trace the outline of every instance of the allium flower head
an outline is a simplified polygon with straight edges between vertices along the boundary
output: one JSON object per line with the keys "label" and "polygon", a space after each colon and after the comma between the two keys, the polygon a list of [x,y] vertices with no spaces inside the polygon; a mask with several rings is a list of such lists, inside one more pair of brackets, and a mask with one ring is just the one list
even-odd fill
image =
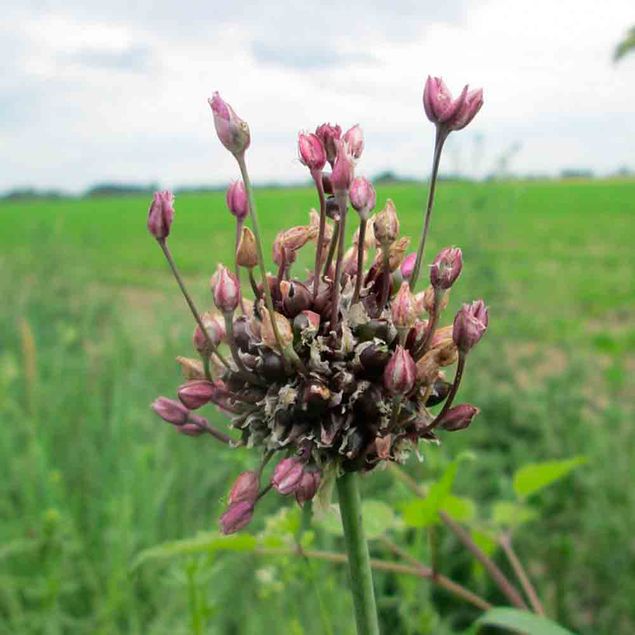
{"label": "allium flower head", "polygon": [[[282,195],[270,221],[279,222],[274,242],[264,246],[250,185],[244,155],[250,141],[248,127],[216,93],[210,102],[219,139],[234,154],[244,180],[229,186],[226,205],[239,221],[227,236],[235,250],[233,261],[219,266],[210,283],[217,312],[199,311],[188,292],[165,241],[173,218],[172,199],[168,192],[155,195],[147,226],[159,242],[197,324],[192,341],[199,358],[178,357],[177,361],[185,378],[176,390],[179,401],[160,396],[151,408],[183,435],[213,437],[228,446],[248,448],[254,458],[250,469],[240,474],[230,489],[220,531],[233,534],[250,523],[259,500],[270,491],[293,498],[301,505],[316,497],[325,502],[333,479],[345,472],[369,472],[385,462],[403,463],[423,443],[439,440],[440,435],[468,427],[478,409],[467,404],[452,407],[465,366],[465,355],[487,330],[488,312],[482,300],[462,307],[451,325],[444,318],[451,287],[463,269],[460,248],[444,248],[430,265],[430,287],[417,289],[417,276],[430,263],[424,258],[425,230],[413,254],[409,236],[402,235],[394,201],[388,199],[379,213],[370,216],[378,201],[370,181],[353,173],[364,148],[363,133],[357,124],[343,134],[338,125],[323,124],[312,133],[300,133],[297,149],[301,162],[309,168],[317,192],[307,225],[290,226],[284,222],[290,208]],[[437,126],[436,166],[445,135],[468,124],[482,104],[482,92],[465,89],[455,100],[441,79],[429,78],[424,96],[425,111]],[[228,432],[216,428],[219,414],[228,419]],[[216,412],[214,419],[201,416],[205,408]],[[333,172],[323,172],[327,161]],[[242,223],[249,212],[249,227]],[[429,408],[440,405],[438,415]],[[350,205],[359,215],[347,213]],[[433,207],[430,199],[425,218]]]}

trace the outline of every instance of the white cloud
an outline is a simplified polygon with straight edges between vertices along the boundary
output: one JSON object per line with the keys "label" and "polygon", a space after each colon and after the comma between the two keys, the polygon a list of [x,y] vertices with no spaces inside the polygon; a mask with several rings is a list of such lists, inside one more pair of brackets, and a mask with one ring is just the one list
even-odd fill
{"label": "white cloud", "polygon": [[[267,3],[255,5],[251,13],[217,7],[218,18],[208,29],[194,10],[189,18],[166,2],[147,15],[125,4],[90,7],[89,3],[46,12],[10,11],[0,28],[0,56],[13,55],[0,80],[0,105],[5,115],[0,123],[0,188],[29,184],[78,190],[104,179],[138,182],[156,180],[166,184],[220,183],[236,175],[233,162],[214,137],[206,97],[217,88],[252,125],[253,145],[249,157],[254,180],[302,180],[306,175],[295,159],[296,132],[326,120],[364,126],[368,145],[360,169],[369,175],[386,168],[423,177],[427,173],[433,130],[421,111],[421,90],[427,73],[442,74],[456,91],[468,80],[485,88],[485,106],[470,128],[454,135],[445,166],[483,173],[489,170],[502,152],[520,142],[512,167],[520,171],[552,172],[571,166],[607,171],[627,163],[634,167],[635,127],[633,120],[635,57],[615,67],[610,62],[612,48],[635,18],[631,0],[612,0],[610,8],[593,0],[494,0],[451,3],[445,13],[435,15],[411,1],[355,3],[337,15],[338,2],[323,12],[309,13],[282,1],[272,16]],[[484,153],[478,170],[472,157],[476,141],[482,137]]]}

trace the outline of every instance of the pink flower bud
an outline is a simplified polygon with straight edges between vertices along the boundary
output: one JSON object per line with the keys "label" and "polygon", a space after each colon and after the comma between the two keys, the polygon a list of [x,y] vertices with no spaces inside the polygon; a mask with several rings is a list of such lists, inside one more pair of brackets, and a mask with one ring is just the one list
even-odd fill
{"label": "pink flower bud", "polygon": [[462,404],[451,408],[444,414],[438,424],[440,427],[448,431],[457,431],[467,428],[471,423],[474,417],[479,414],[480,410],[476,407],[470,404]]}
{"label": "pink flower bud", "polygon": [[344,142],[348,145],[349,151],[354,159],[359,159],[363,151],[364,143],[363,132],[358,123],[345,133],[343,137]]}
{"label": "pink flower bud", "polygon": [[229,210],[239,221],[243,221],[247,216],[249,212],[248,199],[244,184],[242,181],[235,181],[228,187],[226,195],[226,203]]}
{"label": "pink flower bud", "polygon": [[304,464],[296,458],[284,458],[276,466],[272,478],[272,483],[275,489],[282,495],[287,495],[295,492],[301,484],[304,472]]}
{"label": "pink flower bud", "polygon": [[253,502],[241,501],[234,504],[230,505],[226,512],[220,517],[220,528],[222,533],[226,535],[235,533],[247,526],[253,517],[254,507]]}
{"label": "pink flower bud", "polygon": [[447,123],[450,130],[457,131],[462,129],[468,125],[476,115],[482,106],[483,104],[483,92],[481,88],[468,92],[465,100],[452,118]]}
{"label": "pink flower bud", "polygon": [[448,131],[455,131],[466,127],[472,120],[480,109],[483,103],[483,91],[479,89],[468,92],[468,86],[465,86],[458,98],[453,99],[451,93],[441,78],[428,77],[425,86],[423,100],[424,107],[426,114],[431,121],[439,126],[443,126]]}
{"label": "pink flower bud", "polygon": [[424,109],[429,120],[436,124],[443,124],[453,117],[461,107],[465,100],[467,93],[467,88],[466,86],[458,98],[454,100],[451,93],[444,82],[442,78],[428,76],[424,89],[423,100]]}
{"label": "pink flower bud", "polygon": [[416,302],[414,297],[410,290],[409,283],[405,280],[401,285],[399,290],[392,302],[391,307],[392,317],[394,325],[398,328],[409,328],[413,326],[417,317],[417,311]]}
{"label": "pink flower bud", "polygon": [[452,334],[454,342],[460,351],[466,353],[479,341],[487,329],[488,323],[488,310],[482,300],[478,300],[470,304],[464,304],[455,317],[453,325],[453,330]]}
{"label": "pink flower bud", "polygon": [[384,370],[383,381],[385,388],[393,395],[405,395],[413,389],[416,377],[416,367],[413,359],[409,352],[405,350],[402,346],[398,345],[393,355]]}
{"label": "pink flower bud", "polygon": [[337,148],[336,141],[340,139],[341,135],[341,129],[339,125],[333,125],[325,123],[317,127],[315,134],[322,142],[325,149],[327,159],[332,166],[337,153]]}
{"label": "pink flower bud", "polygon": [[295,491],[295,497],[297,502],[301,505],[308,501],[312,500],[316,494],[321,480],[320,472],[316,471],[310,471],[306,470],[303,475],[299,485]]}
{"label": "pink flower bud", "polygon": [[174,217],[174,209],[173,207],[174,197],[172,193],[166,190],[161,192],[155,192],[148,213],[147,226],[150,233],[158,240],[167,238],[170,232],[170,228]]}
{"label": "pink flower bud", "polygon": [[259,493],[260,483],[258,474],[254,471],[245,471],[238,476],[233,485],[228,496],[228,504],[233,505],[239,502],[244,502],[255,503]]}
{"label": "pink flower bud", "polygon": [[213,294],[214,302],[218,309],[225,313],[232,313],[238,305],[240,297],[240,289],[236,277],[225,267],[220,264],[213,280]]}
{"label": "pink flower bud", "polygon": [[216,132],[221,142],[230,152],[236,156],[242,154],[249,147],[250,141],[250,134],[248,125],[233,110],[220,96],[216,91],[208,101],[212,110]]}
{"label": "pink flower bud", "polygon": [[159,397],[153,402],[151,406],[154,412],[165,421],[176,426],[182,426],[187,423],[190,414],[188,409],[183,405],[177,401],[164,397]]}
{"label": "pink flower bud", "polygon": [[403,279],[408,280],[411,276],[414,270],[414,267],[416,262],[417,254],[414,252],[405,257],[401,265],[400,269]]}
{"label": "pink flower bud", "polygon": [[[219,314],[207,312],[201,316],[201,320],[205,328],[207,334],[213,345],[217,346],[225,339],[226,335],[224,319]],[[194,330],[193,339],[193,343],[196,350],[202,354],[209,354],[207,341],[198,324]]]}
{"label": "pink flower bud", "polygon": [[185,406],[191,410],[195,410],[212,401],[217,392],[216,388],[212,382],[204,380],[191,380],[180,386],[178,390],[178,397]]}
{"label": "pink flower bud", "polygon": [[334,192],[347,192],[354,178],[354,163],[353,158],[345,144],[340,141],[337,144],[337,154],[331,176],[331,180]]}
{"label": "pink flower bud", "polygon": [[369,213],[374,209],[376,202],[376,193],[370,181],[364,177],[356,177],[351,184],[349,191],[350,202],[354,209],[359,213],[362,218],[367,218]]}
{"label": "pink flower bud", "polygon": [[200,436],[205,433],[205,429],[194,423],[187,423],[178,427],[178,432],[187,436],[195,437]]}
{"label": "pink flower bud", "polygon": [[321,140],[316,134],[310,133],[303,133],[301,132],[298,137],[298,149],[300,161],[313,172],[317,172],[322,170],[326,162],[326,152],[323,144]]}
{"label": "pink flower bud", "polygon": [[435,289],[447,290],[451,287],[461,273],[462,267],[462,251],[458,248],[446,247],[440,251],[432,263],[430,271],[430,282]]}

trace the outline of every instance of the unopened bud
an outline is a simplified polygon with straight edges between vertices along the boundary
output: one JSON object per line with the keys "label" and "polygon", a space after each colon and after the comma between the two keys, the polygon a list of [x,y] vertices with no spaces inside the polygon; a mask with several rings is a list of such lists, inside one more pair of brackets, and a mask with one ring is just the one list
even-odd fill
{"label": "unopened bud", "polygon": [[392,434],[388,434],[382,437],[378,435],[375,439],[375,447],[378,459],[381,460],[387,460],[390,456],[390,452],[392,445]]}
{"label": "unopened bud", "polygon": [[376,193],[370,181],[364,177],[356,177],[351,184],[349,191],[350,202],[354,209],[359,213],[361,218],[366,219],[369,213],[374,209],[376,202]]}
{"label": "unopened bud", "polygon": [[435,77],[428,77],[424,88],[423,103],[427,117],[438,126],[442,126],[446,131],[459,130],[467,126],[479,111],[483,103],[483,91],[479,89],[468,92],[468,86],[465,86],[459,96],[455,99],[441,78]]}
{"label": "unopened bud", "polygon": [[470,404],[460,404],[460,405],[450,408],[442,417],[438,424],[440,427],[448,431],[457,431],[467,428],[471,423],[475,416],[479,414],[480,410],[476,407]]}
{"label": "unopened bud", "polygon": [[300,133],[298,137],[298,150],[300,161],[313,172],[318,172],[322,170],[326,162],[326,153],[323,142],[316,134],[310,133]]}
{"label": "unopened bud", "polygon": [[354,159],[359,159],[363,151],[364,143],[363,132],[359,124],[357,124],[350,128],[343,136],[343,140],[348,146],[350,153]]}
{"label": "unopened bud", "polygon": [[331,180],[334,192],[347,192],[354,178],[354,161],[352,156],[349,151],[348,146],[342,142],[338,142],[338,150],[331,176]]}
{"label": "unopened bud", "polygon": [[240,298],[240,290],[238,282],[236,278],[226,267],[219,265],[213,287],[213,294],[214,302],[218,309],[224,313],[232,313],[238,305]]}
{"label": "unopened bud", "polygon": [[245,471],[240,474],[235,481],[228,495],[228,503],[231,505],[241,502],[255,503],[258,497],[260,484],[258,472],[252,471]]}
{"label": "unopened bud", "polygon": [[416,262],[417,254],[415,252],[408,254],[404,259],[401,264],[400,270],[404,280],[409,280],[414,270],[414,267]]}
{"label": "unopened bud", "polygon": [[455,317],[453,325],[453,339],[460,351],[465,352],[469,351],[482,337],[486,330],[488,325],[488,310],[482,300],[478,300],[470,304],[464,304]]}
{"label": "unopened bud", "polygon": [[161,192],[155,192],[149,209],[147,223],[148,230],[156,239],[160,240],[165,239],[169,235],[174,216],[174,210],[173,205],[174,201],[174,197],[172,193],[166,190]]}
{"label": "unopened bud", "polygon": [[300,485],[304,472],[304,464],[296,458],[287,458],[281,460],[276,466],[272,478],[272,483],[275,489],[282,495],[287,495],[295,492]]}
{"label": "unopened bud", "polygon": [[218,92],[215,92],[212,98],[208,100],[210,106],[212,110],[216,132],[221,142],[230,152],[236,156],[243,154],[250,144],[250,135],[249,128],[246,122],[239,117],[233,110],[220,96]]}
{"label": "unopened bud", "polygon": [[235,533],[247,526],[253,517],[254,507],[253,502],[241,501],[234,504],[230,505],[226,512],[220,517],[220,528],[222,533],[226,535]]}
{"label": "unopened bud", "polygon": [[[208,337],[214,346],[218,346],[224,339],[226,335],[224,319],[218,313],[206,312],[200,317]],[[198,325],[197,325],[194,331],[193,338],[193,343],[196,350],[202,354],[209,354],[209,346],[206,338]]]}
{"label": "unopened bud", "polygon": [[383,380],[385,388],[393,395],[405,395],[411,391],[414,386],[416,375],[415,363],[409,352],[405,350],[402,346],[398,345],[392,357],[388,363],[384,371]]}
{"label": "unopened bud", "polygon": [[392,301],[391,308],[393,322],[397,328],[409,328],[413,326],[417,318],[416,303],[413,294],[411,293],[409,283],[404,281],[401,286],[397,294]]}
{"label": "unopened bud", "polygon": [[236,261],[238,265],[250,269],[254,267],[258,264],[258,256],[255,236],[251,230],[247,227],[242,227],[241,235],[236,253]]}
{"label": "unopened bud", "polygon": [[341,138],[341,129],[339,125],[333,125],[325,123],[321,125],[317,128],[315,133],[322,142],[324,146],[327,158],[327,159],[332,166],[337,154],[337,146],[336,142]]}
{"label": "unopened bud", "polygon": [[301,505],[308,501],[312,500],[315,496],[319,487],[321,479],[321,475],[319,471],[311,471],[305,470],[299,485],[295,491],[295,497],[297,502]]}
{"label": "unopened bud", "polygon": [[247,216],[249,212],[248,198],[243,181],[236,181],[231,184],[228,189],[226,195],[226,203],[229,210],[239,221],[243,221]]}
{"label": "unopened bud", "polygon": [[179,398],[184,405],[191,410],[195,410],[210,402],[216,396],[217,389],[213,383],[207,380],[204,379],[200,380],[193,380],[186,383],[179,387],[178,394]]}
{"label": "unopened bud", "polygon": [[[275,334],[270,313],[268,309],[264,308],[262,314],[261,339],[266,346],[273,349],[278,348],[278,343]],[[293,334],[291,326],[287,318],[279,313],[274,311],[273,319],[275,319],[278,332],[283,349],[291,345],[293,341]]]}
{"label": "unopened bud", "polygon": [[454,283],[460,274],[462,269],[462,253],[460,249],[447,247],[441,250],[433,261],[430,271],[430,281],[432,286],[436,289],[445,290],[450,288]]}
{"label": "unopened bud", "polygon": [[399,232],[399,221],[397,215],[395,206],[392,200],[388,199],[385,206],[375,217],[373,225],[374,234],[378,246],[382,246],[394,242]]}
{"label": "unopened bud", "polygon": [[190,414],[188,409],[182,404],[175,400],[164,397],[159,397],[153,402],[151,406],[154,412],[165,421],[176,426],[181,426],[187,423]]}

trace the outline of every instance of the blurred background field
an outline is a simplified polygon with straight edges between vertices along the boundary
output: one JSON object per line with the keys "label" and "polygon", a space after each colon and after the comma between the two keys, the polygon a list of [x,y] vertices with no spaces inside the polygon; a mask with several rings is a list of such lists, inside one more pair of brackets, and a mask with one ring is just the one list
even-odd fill
{"label": "blurred background field", "polygon": [[[181,379],[173,357],[190,352],[191,321],[158,249],[145,230],[147,197],[124,197],[0,202],[0,466],[0,633],[351,633],[353,628],[345,569],[329,564],[237,554],[212,554],[130,568],[135,556],[148,546],[214,529],[230,482],[241,467],[251,465],[249,452],[216,446],[211,440],[179,437],[151,413],[148,405],[157,394],[172,395]],[[589,463],[539,497],[540,518],[521,530],[515,542],[535,579],[550,615],[580,633],[629,634],[635,632],[635,493],[631,485],[634,450],[635,292],[634,286],[635,180],[442,182],[427,257],[450,242],[464,248],[465,271],[454,289],[451,308],[479,296],[491,305],[490,332],[471,358],[461,397],[480,405],[482,413],[468,433],[445,435],[443,446],[425,448],[423,464],[412,458],[407,471],[422,483],[438,475],[449,459],[468,448],[477,458],[461,465],[455,491],[476,501],[484,518],[490,502],[510,494],[512,470],[526,462],[585,455]],[[233,235],[222,193],[178,195],[171,247],[200,306],[212,305],[207,282],[217,262],[231,260]],[[419,580],[377,574],[378,600],[386,633],[459,633],[476,617],[474,610]],[[305,223],[315,195],[309,188],[263,189],[256,193],[267,245],[282,226]],[[496,592],[451,537],[442,532],[442,571],[495,599]],[[425,188],[413,183],[378,187],[378,201],[393,197],[406,235],[417,236]],[[365,492],[398,507],[409,496],[387,471],[364,481]],[[270,496],[249,531],[261,531],[268,516],[292,503]],[[412,531],[401,536],[425,562],[427,541]],[[341,549],[339,539],[317,527],[316,543]],[[426,607],[432,593],[438,612]],[[381,544],[373,544],[373,552],[385,556]]]}

